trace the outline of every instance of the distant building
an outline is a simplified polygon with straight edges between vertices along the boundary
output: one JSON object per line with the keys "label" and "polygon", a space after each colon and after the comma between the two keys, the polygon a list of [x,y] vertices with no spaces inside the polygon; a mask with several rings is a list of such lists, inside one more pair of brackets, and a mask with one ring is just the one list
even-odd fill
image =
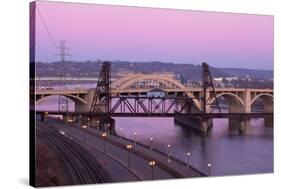
{"label": "distant building", "polygon": [[225,77],[225,80],[229,81],[238,80],[239,77]]}
{"label": "distant building", "polygon": [[212,79],[216,82],[222,82],[224,78],[223,77],[219,77],[218,78],[214,78]]}

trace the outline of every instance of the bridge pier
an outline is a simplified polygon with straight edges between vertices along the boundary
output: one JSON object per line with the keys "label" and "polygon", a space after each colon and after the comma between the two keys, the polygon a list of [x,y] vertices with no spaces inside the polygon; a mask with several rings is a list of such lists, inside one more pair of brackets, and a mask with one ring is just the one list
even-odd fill
{"label": "bridge pier", "polygon": [[202,121],[200,121],[201,126],[200,130],[204,132],[208,132],[206,131],[213,126],[213,119],[205,119]]}
{"label": "bridge pier", "polygon": [[64,114],[62,120],[67,123],[69,122],[73,122],[75,119],[75,117],[71,115],[67,114]]}
{"label": "bridge pier", "polygon": [[[247,129],[250,125],[250,119],[244,117],[240,118],[236,117],[230,117],[229,120],[229,129],[232,130],[238,130],[243,131]],[[242,105],[238,103],[240,102],[233,101],[235,100],[228,99],[229,105],[229,113],[237,113],[241,112],[250,113],[251,109],[249,107],[249,102],[248,97],[249,99],[249,94],[247,93],[246,97],[245,95],[244,107],[240,106]]]}
{"label": "bridge pier", "polygon": [[204,132],[207,132],[209,128],[211,128],[213,125],[213,119],[204,119],[200,117],[195,118],[191,118],[183,115],[180,115],[176,114],[174,118],[174,122],[179,125],[182,126],[186,127],[190,127],[196,130]]}
{"label": "bridge pier", "polygon": [[273,125],[274,121],[273,116],[266,116],[268,117],[264,117],[264,126],[267,127],[273,127]]}
{"label": "bridge pier", "polygon": [[239,128],[238,127],[239,131],[245,131],[250,125],[250,119],[246,118],[240,118],[239,121],[239,126],[238,124]]}
{"label": "bridge pier", "polygon": [[46,122],[47,120],[47,113],[45,112],[46,113],[42,113],[40,116],[41,123],[42,122]]}
{"label": "bridge pier", "polygon": [[[266,99],[266,97],[263,103],[264,103],[264,112],[270,113],[273,112],[273,100],[269,99]],[[264,126],[267,127],[273,127],[273,116],[268,116],[264,117]]]}
{"label": "bridge pier", "polygon": [[[177,124],[186,127],[190,127],[196,130],[204,132],[207,132],[208,129],[213,126],[213,119],[208,119],[200,116],[196,117],[190,117],[183,115],[175,114],[174,121]],[[177,100],[176,105],[176,111],[179,111],[185,104],[184,112],[188,114],[189,113],[195,112],[197,111],[193,104],[189,104],[185,105],[186,102],[183,100]],[[207,109],[211,107],[208,104]]]}
{"label": "bridge pier", "polygon": [[250,119],[246,118],[239,118],[235,117],[237,118],[229,118],[229,129],[232,130],[238,130],[243,131],[250,127]]}
{"label": "bridge pier", "polygon": [[105,132],[109,133],[113,135],[116,135],[115,124],[115,120],[113,118],[109,117],[100,117],[98,121],[97,119],[97,123],[99,123],[99,129]]}

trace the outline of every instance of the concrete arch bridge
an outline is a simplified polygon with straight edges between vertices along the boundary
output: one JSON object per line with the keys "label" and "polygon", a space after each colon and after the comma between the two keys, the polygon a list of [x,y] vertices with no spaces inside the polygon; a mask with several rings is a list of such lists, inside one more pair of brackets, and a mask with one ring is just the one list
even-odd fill
{"label": "concrete arch bridge", "polygon": [[[179,81],[175,79],[170,75],[160,74],[137,74],[135,75],[131,75],[118,79],[111,83],[110,96],[112,100],[111,107],[111,113],[118,115],[118,113],[129,116],[137,116],[138,114],[146,116],[152,116],[156,115],[163,116],[172,116],[169,114],[173,114],[177,121],[186,123],[186,117],[181,115],[178,116],[174,113],[180,110],[183,113],[198,113],[203,110],[203,106],[204,104],[202,100],[203,93],[202,88],[189,88],[185,86]],[[234,88],[215,88],[215,91],[207,87],[206,94],[206,114],[214,112],[212,107],[215,103],[216,98],[223,98],[225,103],[228,105],[228,113],[253,113],[253,105],[259,102],[262,107],[262,112],[267,113],[273,113],[273,89]],[[37,103],[52,95],[61,95],[70,98],[75,104],[75,112],[89,112],[95,95],[95,89],[91,89],[75,88],[77,89],[57,90],[36,90],[33,98]],[[161,98],[160,97],[148,98],[145,96],[154,89],[158,89],[165,92],[166,96]],[[211,126],[212,118],[210,118],[203,122],[201,130],[206,130]],[[230,122],[237,124],[237,120],[241,126],[247,124],[247,119],[242,121],[235,118],[229,118]],[[266,122],[266,125],[272,125],[272,118],[265,118]],[[169,106],[169,112],[167,106],[163,109],[164,105],[172,102],[173,107]],[[137,108],[145,106],[147,107],[137,111]],[[187,104],[185,98],[190,99]],[[117,109],[115,104],[119,102]],[[123,110],[119,110],[121,109],[123,104]]]}

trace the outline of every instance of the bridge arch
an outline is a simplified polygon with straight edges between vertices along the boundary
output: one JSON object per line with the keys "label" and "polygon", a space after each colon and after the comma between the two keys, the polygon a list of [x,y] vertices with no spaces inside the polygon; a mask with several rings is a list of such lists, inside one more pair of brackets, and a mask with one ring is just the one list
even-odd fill
{"label": "bridge arch", "polygon": [[263,108],[263,112],[273,112],[273,95],[269,93],[263,93],[256,95],[251,101],[251,109],[253,112],[252,108],[253,110],[253,105],[260,103],[262,104]]}
{"label": "bridge arch", "polygon": [[120,79],[113,82],[112,85],[115,89],[119,90],[123,90],[127,89],[131,86],[137,82],[149,80],[155,81],[164,85],[165,86],[167,86],[162,90],[169,89],[182,89],[186,95],[187,96],[193,99],[194,102],[197,107],[200,108],[200,103],[198,99],[196,99],[192,93],[188,91],[188,90],[182,83],[175,79],[170,76],[157,74],[136,74],[138,75],[134,75],[121,78]]}
{"label": "bridge arch", "polygon": [[131,75],[127,75],[129,76],[122,77],[114,81],[110,84],[111,86],[111,88],[118,88],[118,86],[125,82],[126,82],[133,78],[139,77],[139,76],[143,74],[133,74]]}
{"label": "bridge arch", "polygon": [[273,102],[273,95],[269,93],[262,93],[260,94],[255,96],[251,101],[251,105],[253,104],[258,100],[262,100],[264,103],[269,102]]}
{"label": "bridge arch", "polygon": [[[123,78],[119,79],[123,82],[120,82],[120,85],[116,87],[117,89],[121,90],[126,89],[133,84],[140,81],[151,80],[156,81],[163,84],[168,88],[170,83],[170,86],[174,86],[177,88],[182,89],[186,89],[186,88],[183,84],[176,80],[171,77],[162,75],[146,74],[147,75],[140,74],[142,75],[131,76],[133,77],[128,77],[121,79]],[[119,80],[115,81],[118,82],[118,81]]]}
{"label": "bridge arch", "polygon": [[[68,95],[65,94],[61,95],[62,96],[64,96],[70,99],[76,104],[82,104],[86,105],[87,103],[87,101],[75,95]],[[59,94],[49,94],[47,95],[37,95],[36,98],[36,103],[39,103],[48,97],[53,96],[60,96]]]}
{"label": "bridge arch", "polygon": [[[228,111],[233,113],[236,112],[243,112],[244,108],[244,101],[237,95],[233,93],[228,92],[224,92],[222,93],[216,94],[217,99],[222,98],[227,102],[228,106]],[[214,104],[215,100],[215,96],[213,96],[208,102],[208,104]]]}

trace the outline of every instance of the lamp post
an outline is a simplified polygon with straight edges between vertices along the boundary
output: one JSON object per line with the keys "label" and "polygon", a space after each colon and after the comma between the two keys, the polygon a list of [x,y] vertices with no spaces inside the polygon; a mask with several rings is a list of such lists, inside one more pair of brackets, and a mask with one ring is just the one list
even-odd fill
{"label": "lamp post", "polygon": [[43,115],[41,113],[42,118],[41,116],[41,121],[46,122],[47,116],[48,116],[48,112],[46,110]]}
{"label": "lamp post", "polygon": [[84,143],[86,143],[86,132],[84,132]]}
{"label": "lamp post", "polygon": [[[84,136],[83,134],[84,138],[83,142],[86,143],[86,132],[84,132]],[[89,126],[83,125],[82,128],[85,129]]]}
{"label": "lamp post", "polygon": [[191,153],[189,151],[187,154],[187,165],[188,169],[190,165],[190,157]]}
{"label": "lamp post", "polygon": [[208,175],[211,176],[211,164],[209,162],[208,167]]}
{"label": "lamp post", "polygon": [[137,139],[136,136],[137,138],[137,133],[135,131],[134,134],[134,142],[136,145]]}
{"label": "lamp post", "polygon": [[120,139],[122,138],[122,134],[123,128],[120,128],[120,135],[119,133]]}
{"label": "lamp post", "polygon": [[79,126],[81,123],[81,117],[83,116],[79,115]]}
{"label": "lamp post", "polygon": [[107,135],[107,133],[105,131],[103,134],[102,132],[102,137],[104,141],[103,150],[105,154],[106,151],[106,140],[105,142]]}
{"label": "lamp post", "polygon": [[99,125],[100,121],[98,119],[97,122],[97,129],[100,130],[100,123]]}
{"label": "lamp post", "polygon": [[151,137],[150,140],[150,150],[154,149],[153,148],[153,137]]}
{"label": "lamp post", "polygon": [[128,163],[127,161],[128,165],[128,168],[130,168],[130,152],[132,148],[132,145],[131,144],[127,144],[126,147],[128,151]]}
{"label": "lamp post", "polygon": [[107,126],[107,133],[110,134],[110,123],[108,123]]}
{"label": "lamp post", "polygon": [[171,145],[169,143],[167,146],[167,158],[169,162],[170,153],[170,149]]}
{"label": "lamp post", "polygon": [[69,136],[71,140],[72,138],[72,137],[71,130],[72,130],[71,127],[73,126],[69,125]]}
{"label": "lamp post", "polygon": [[156,164],[157,163],[153,160],[151,160],[150,162],[149,160],[149,165],[151,168],[151,178],[153,181],[154,177],[154,167]]}

